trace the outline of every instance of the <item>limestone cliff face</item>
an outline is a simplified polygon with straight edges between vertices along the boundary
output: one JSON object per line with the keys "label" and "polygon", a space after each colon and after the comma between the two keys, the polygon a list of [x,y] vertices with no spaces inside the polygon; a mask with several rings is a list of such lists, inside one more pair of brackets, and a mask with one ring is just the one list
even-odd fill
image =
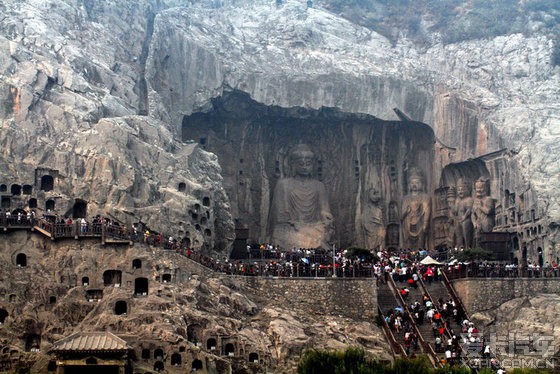
{"label": "limestone cliff face", "polygon": [[[61,172],[64,188],[62,213],[71,208],[74,197],[86,200],[92,209],[99,207],[121,217],[131,212],[131,219],[160,221],[165,214],[172,216],[172,223],[166,229],[176,235],[189,235],[212,246],[219,237],[229,244],[233,237],[233,223],[217,165],[202,149],[190,154],[192,147],[176,140],[191,138],[180,130],[184,116],[209,108],[210,100],[234,89],[246,93],[259,104],[301,108],[337,107],[343,111],[365,113],[384,119],[395,119],[392,108],[397,107],[413,119],[431,125],[440,141],[457,149],[436,158],[436,167],[508,147],[515,151],[520,191],[533,186],[539,198],[538,213],[550,227],[550,249],[558,248],[557,223],[559,219],[558,186],[559,72],[551,63],[552,43],[544,36],[526,37],[520,34],[432,47],[421,51],[403,38],[396,46],[374,32],[355,25],[319,7],[307,9],[304,2],[289,0],[278,8],[273,1],[137,1],[134,5],[115,2],[29,0],[22,2],[8,1],[1,5],[0,35],[1,141],[4,151],[1,170],[3,183],[32,183],[37,166]],[[134,160],[142,150],[125,148],[117,137],[138,126],[151,130],[144,140],[146,160]],[[97,133],[112,155],[88,145],[88,134],[94,138]],[[206,225],[200,222],[202,201],[207,196],[211,201]],[[180,178],[185,178],[182,194],[174,193]],[[140,203],[149,195],[152,211]],[[166,206],[158,217],[157,204]],[[157,167],[147,165],[148,157]]]}

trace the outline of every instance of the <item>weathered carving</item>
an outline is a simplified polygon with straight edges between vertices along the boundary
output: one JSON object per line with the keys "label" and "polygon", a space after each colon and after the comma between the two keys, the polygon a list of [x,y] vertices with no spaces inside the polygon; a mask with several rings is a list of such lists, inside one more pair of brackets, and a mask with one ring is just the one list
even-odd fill
{"label": "weathered carving", "polygon": [[448,219],[447,234],[448,232],[447,241],[447,245],[450,249],[455,245],[456,239],[455,230],[455,226],[457,219],[455,210],[453,208],[455,204],[457,196],[456,190],[457,189],[453,186],[448,189],[446,196],[447,202],[448,208],[449,206],[448,213]]}
{"label": "weathered carving", "polygon": [[284,248],[308,248],[327,247],[332,225],[332,217],[324,184],[312,178],[312,173],[314,161],[314,154],[307,145],[301,144],[293,148],[290,155],[290,160],[295,172],[295,176],[278,180],[274,192],[271,213],[271,242]]}
{"label": "weathered carving", "polygon": [[457,184],[457,191],[458,197],[453,208],[455,219],[455,247],[471,248],[473,244],[473,235],[474,229],[471,217],[473,204],[473,200],[471,196],[471,191],[470,184],[460,178]]}
{"label": "weathered carving", "polygon": [[475,183],[475,196],[472,208],[472,221],[474,228],[475,234],[477,241],[480,237],[480,234],[486,232],[491,232],[495,224],[495,200],[490,196],[489,185],[489,179],[479,178]]}
{"label": "weathered carving", "polygon": [[403,198],[402,213],[402,224],[403,242],[404,248],[422,248],[426,247],[426,242],[430,216],[430,197],[424,191],[424,177],[421,171],[417,168],[413,168],[409,171],[408,182],[409,193]]}
{"label": "weathered carving", "polygon": [[376,248],[382,245],[385,236],[383,222],[384,224],[383,210],[381,203],[381,195],[379,189],[376,187],[370,187],[366,193],[366,200],[362,207],[361,220],[361,226],[364,243],[367,248]]}

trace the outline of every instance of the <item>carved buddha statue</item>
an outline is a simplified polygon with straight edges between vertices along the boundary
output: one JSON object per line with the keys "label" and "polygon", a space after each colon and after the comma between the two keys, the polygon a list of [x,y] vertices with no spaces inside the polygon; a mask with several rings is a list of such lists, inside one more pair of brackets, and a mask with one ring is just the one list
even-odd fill
{"label": "carved buddha statue", "polygon": [[424,191],[424,178],[422,172],[416,168],[412,168],[409,173],[408,180],[408,185],[409,193],[403,198],[402,213],[402,221],[403,247],[412,249],[425,248],[429,225],[431,205],[430,197]]}
{"label": "carved buddha statue", "polygon": [[308,145],[300,144],[292,148],[290,155],[290,163],[295,172],[295,176],[281,179],[276,184],[273,195],[270,219],[271,234],[270,242],[287,249],[292,247],[307,248],[327,247],[330,236],[332,221],[325,185],[312,177],[312,173],[314,162],[314,154]]}

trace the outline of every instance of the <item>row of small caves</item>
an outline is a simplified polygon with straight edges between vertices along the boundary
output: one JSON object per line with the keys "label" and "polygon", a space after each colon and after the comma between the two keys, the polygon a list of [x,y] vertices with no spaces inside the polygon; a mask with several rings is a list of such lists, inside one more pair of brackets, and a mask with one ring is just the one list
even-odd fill
{"label": "row of small caves", "polygon": [[[269,358],[267,354],[253,350],[238,341],[236,337],[218,335],[210,332],[205,332],[203,326],[199,323],[188,324],[186,333],[182,331],[178,331],[181,335],[186,335],[187,341],[215,355],[244,359],[253,364],[264,364]],[[185,346],[180,346],[177,353],[168,348],[165,354],[163,347],[157,347],[157,343],[144,344],[140,343],[138,349],[140,353],[139,358],[145,362],[153,363],[153,371],[160,372],[164,370],[167,363],[174,367],[188,364],[183,355],[186,350]],[[84,296],[87,302],[100,302],[103,298],[103,288],[90,288],[90,276],[82,276],[80,285],[84,290]],[[123,282],[123,274],[121,270],[110,269],[103,272],[102,278],[103,286],[120,288]],[[134,285],[133,298],[147,297],[149,293],[149,279],[143,275],[133,278]],[[41,335],[29,333],[25,338],[25,352],[40,352]],[[117,300],[112,307],[113,315],[124,316],[132,312],[128,300]],[[21,269],[26,268],[30,265],[28,256],[21,251],[15,255],[14,262],[15,266]],[[155,281],[165,284],[173,282],[173,277],[169,269],[163,269],[164,272],[156,276]],[[142,259],[134,258],[131,264],[132,274],[143,273],[145,263]],[[70,287],[78,286],[77,281],[78,276],[68,276],[62,275],[60,280],[61,284]],[[204,363],[201,359],[196,358],[189,360],[192,372],[205,370]],[[10,315],[6,308],[0,307],[0,325],[8,323]],[[57,295],[49,295],[47,305],[54,306],[57,302]],[[16,294],[10,294],[7,299],[11,303],[19,302]],[[158,296],[166,296],[159,288],[156,292]],[[126,287],[132,287],[132,280],[126,282]],[[52,372],[57,367],[53,363]],[[138,358],[136,352],[132,357]]]}
{"label": "row of small caves", "polygon": [[[0,184],[0,191],[1,199],[0,206],[3,211],[11,211],[13,203],[13,198],[21,199],[21,196],[30,196],[26,204],[27,209],[35,209],[40,208],[47,212],[54,212],[56,207],[56,202],[54,198],[48,198],[44,203],[44,207],[39,207],[38,200],[36,197],[31,197],[33,194],[33,185],[27,184],[19,184],[15,183],[10,186],[8,193],[8,185],[4,184]],[[196,203],[188,210],[188,215],[195,230],[201,234],[205,243],[211,241],[212,236],[211,221],[212,217],[211,212],[211,198],[208,196],[201,196],[202,204]],[[87,202],[81,199],[75,199],[71,212],[72,218],[87,218]],[[55,187],[55,178],[49,174],[44,174],[38,180],[38,187],[40,191],[45,192],[53,191]],[[185,242],[189,245],[199,246],[201,243],[195,238],[191,244],[190,232],[180,223],[180,228],[177,234]],[[177,187],[178,191],[183,193],[187,192],[187,184],[184,182],[180,182]],[[20,205],[12,213],[18,213],[24,207]],[[199,193],[194,194],[199,196]]]}
{"label": "row of small caves", "polygon": [[[22,196],[31,196],[33,193],[33,186],[29,184],[25,184],[21,185],[16,183],[11,184],[9,192],[7,184],[0,184],[0,188],[1,200],[0,205],[3,211],[7,211],[11,209],[12,205],[12,198]],[[41,178],[39,187],[40,191],[47,192],[54,190],[54,178],[50,175],[43,175]],[[49,199],[45,201],[44,211],[54,211],[56,203],[54,199]],[[38,201],[36,197],[30,197],[26,204],[29,209],[34,209],[38,208]]]}

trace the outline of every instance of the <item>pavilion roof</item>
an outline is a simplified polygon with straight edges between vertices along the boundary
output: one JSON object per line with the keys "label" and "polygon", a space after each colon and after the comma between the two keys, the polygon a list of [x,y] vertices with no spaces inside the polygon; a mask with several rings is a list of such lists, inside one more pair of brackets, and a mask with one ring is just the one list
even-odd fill
{"label": "pavilion roof", "polygon": [[125,351],[130,349],[125,340],[122,339],[110,332],[78,332],[55,342],[51,350],[52,352],[61,351]]}

